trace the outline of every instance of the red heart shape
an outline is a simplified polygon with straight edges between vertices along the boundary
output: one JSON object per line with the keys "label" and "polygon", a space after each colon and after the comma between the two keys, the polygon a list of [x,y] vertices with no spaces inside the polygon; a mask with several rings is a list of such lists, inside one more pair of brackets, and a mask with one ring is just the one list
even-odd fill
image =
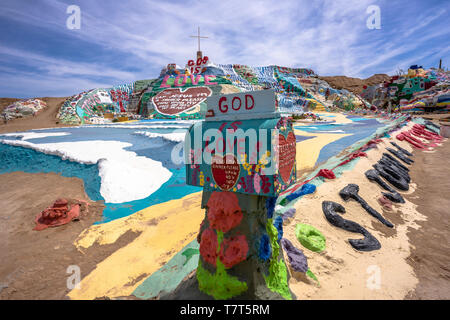
{"label": "red heart shape", "polygon": [[240,173],[240,166],[237,162],[236,156],[230,154],[223,157],[216,155],[213,156],[211,163],[211,169],[214,180],[221,190],[229,191],[236,183],[239,177]]}
{"label": "red heart shape", "polygon": [[202,102],[206,100],[212,93],[211,89],[207,87],[192,87],[183,91],[179,88],[173,88],[164,90],[160,92],[151,99],[156,108],[159,113],[167,115],[175,115],[181,113],[190,109]]}
{"label": "red heart shape", "polygon": [[281,134],[279,134],[279,144],[278,148],[279,152],[279,172],[284,182],[288,183],[293,168],[295,163],[296,155],[296,138],[292,131],[288,133],[287,139]]}

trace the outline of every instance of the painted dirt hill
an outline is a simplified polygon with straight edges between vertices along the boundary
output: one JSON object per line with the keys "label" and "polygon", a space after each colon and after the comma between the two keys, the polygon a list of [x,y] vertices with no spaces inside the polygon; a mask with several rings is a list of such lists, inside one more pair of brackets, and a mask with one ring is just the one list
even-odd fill
{"label": "painted dirt hill", "polygon": [[[67,126],[67,124],[62,124],[57,117],[57,115],[61,107],[68,97],[46,97],[42,98],[30,99],[23,100],[15,98],[0,98],[0,113],[3,119],[2,124],[0,127],[0,133],[25,131],[27,130],[63,126]],[[19,117],[15,117],[12,119],[8,119],[5,125],[5,109],[9,108],[13,108],[17,106],[17,104],[21,104],[28,101],[35,103],[37,99],[40,102],[46,106],[38,111],[33,115],[22,115]]]}
{"label": "painted dirt hill", "polygon": [[163,68],[158,78],[137,81],[108,88],[97,88],[85,91],[68,98],[45,98],[24,100],[0,98],[0,111],[5,123],[12,122],[13,126],[7,131],[16,131],[57,126],[88,124],[100,124],[121,121],[155,118],[160,119],[201,119],[205,117],[206,99],[213,95],[269,89],[275,90],[278,110],[285,114],[301,114],[311,111],[315,112],[336,110],[355,111],[359,113],[401,112],[448,111],[450,106],[450,96],[448,88],[450,83],[449,71],[432,69],[425,70],[421,67],[411,66],[405,75],[389,76],[385,74],[376,74],[366,79],[353,78],[344,76],[318,76],[313,70],[306,68],[292,68],[277,66],[253,67],[236,64],[212,64],[207,57],[197,59],[197,65],[191,59],[184,69],[175,64],[170,64]]}
{"label": "painted dirt hill", "polygon": [[311,69],[303,68],[291,68],[276,66],[253,67],[235,64],[213,64],[206,57],[197,61],[197,67],[190,62],[184,69],[172,63],[162,69],[160,76],[154,79],[140,80],[131,83],[110,88],[97,88],[73,96],[66,100],[57,116],[61,123],[68,124],[98,123],[127,120],[146,118],[171,119],[194,119],[205,118],[206,100],[209,96],[230,93],[271,89],[275,91],[279,111],[283,113],[303,113],[307,111],[324,111],[335,102],[339,107],[344,101],[355,107],[365,106],[361,98],[346,90],[336,90],[325,81],[320,79]]}
{"label": "painted dirt hill", "polygon": [[345,89],[359,95],[361,94],[365,86],[366,87],[379,84],[389,80],[391,78],[386,74],[375,74],[368,78],[364,79],[350,77],[344,76],[320,76],[319,78],[325,81],[330,84],[334,88],[340,90]]}

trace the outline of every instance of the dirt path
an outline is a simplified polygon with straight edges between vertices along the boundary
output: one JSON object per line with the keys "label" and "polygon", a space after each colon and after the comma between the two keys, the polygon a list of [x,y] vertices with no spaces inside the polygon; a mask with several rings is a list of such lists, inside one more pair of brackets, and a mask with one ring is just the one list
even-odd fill
{"label": "dirt path", "polygon": [[[61,106],[68,97],[46,97],[44,98],[37,98],[42,100],[47,103],[47,108],[38,113],[35,117],[32,116],[24,118],[11,120],[5,125],[2,120],[0,124],[0,133],[15,132],[27,131],[27,130],[44,128],[59,127],[65,127],[69,126],[67,125],[58,124],[56,116]],[[20,99],[8,98],[0,98],[0,113],[7,106]]]}
{"label": "dirt path", "polygon": [[32,231],[35,225],[34,220],[36,215],[50,205],[59,197],[89,200],[85,193],[82,180],[75,178],[68,178],[52,173],[46,174],[40,173],[32,174],[19,172],[0,175],[0,299],[64,299],[69,290],[67,286],[67,278],[72,275],[67,273],[68,267],[74,265],[80,268],[81,278],[89,274],[96,266],[100,262],[117,250],[132,241],[138,234],[130,232],[126,233],[113,244],[100,246],[95,244],[83,253],[77,250],[73,244],[78,235],[96,221],[100,220],[104,205],[99,202],[90,202],[88,216],[80,221],[72,222],[66,225],[41,231]]}
{"label": "dirt path", "polygon": [[417,185],[416,191],[405,198],[418,205],[418,211],[427,216],[427,221],[419,222],[420,230],[411,229],[409,235],[414,248],[407,262],[413,267],[419,282],[415,291],[408,296],[409,299],[450,299],[450,139],[433,153],[419,152],[414,152],[415,163],[411,168],[411,178]]}

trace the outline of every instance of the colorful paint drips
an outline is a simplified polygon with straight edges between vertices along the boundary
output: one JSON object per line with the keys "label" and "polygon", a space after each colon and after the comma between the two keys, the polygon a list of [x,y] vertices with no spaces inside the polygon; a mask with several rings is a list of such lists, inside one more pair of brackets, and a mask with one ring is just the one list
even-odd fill
{"label": "colorful paint drips", "polygon": [[266,203],[267,215],[268,219],[271,219],[273,216],[274,211],[277,199],[277,197],[269,197],[266,199]]}
{"label": "colorful paint drips", "polygon": [[274,222],[274,226],[276,227],[278,233],[278,237],[277,240],[279,243],[283,236],[283,220],[281,216],[277,216]]}
{"label": "colorful paint drips", "polygon": [[259,258],[264,261],[267,261],[271,256],[271,249],[270,240],[267,234],[263,234],[261,237],[260,242],[258,253]]}
{"label": "colorful paint drips", "polygon": [[246,282],[239,281],[237,277],[232,276],[228,275],[223,264],[218,260],[217,263],[216,271],[213,275],[210,272],[203,268],[201,261],[199,263],[197,270],[197,277],[199,285],[199,290],[207,294],[213,296],[217,300],[223,300],[232,298],[237,296],[248,290]]}
{"label": "colorful paint drips", "polygon": [[289,288],[287,278],[288,280],[287,268],[283,260],[279,257],[280,253],[280,247],[278,243],[278,230],[274,227],[272,219],[268,219],[266,227],[267,232],[269,236],[272,249],[272,258],[270,262],[269,275],[264,277],[267,286],[270,290],[279,294],[285,299],[292,300],[292,296]]}

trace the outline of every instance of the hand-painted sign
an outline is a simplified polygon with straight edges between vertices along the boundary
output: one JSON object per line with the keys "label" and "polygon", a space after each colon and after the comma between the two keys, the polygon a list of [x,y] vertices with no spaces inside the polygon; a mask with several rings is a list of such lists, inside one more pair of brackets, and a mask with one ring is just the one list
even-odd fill
{"label": "hand-painted sign", "polygon": [[206,121],[236,120],[253,119],[274,118],[279,116],[276,112],[276,100],[274,91],[270,89],[268,90],[250,92],[244,92],[235,94],[221,95],[213,96],[207,99],[207,106]]}
{"label": "hand-painted sign", "polygon": [[151,99],[157,111],[162,114],[167,115],[176,115],[191,109],[207,99],[212,93],[210,89],[206,87],[192,87],[183,91],[181,88],[173,88],[164,90],[160,92]]}
{"label": "hand-painted sign", "polygon": [[187,66],[187,68],[189,68],[190,73],[193,74],[203,73],[206,69],[206,65],[207,66],[209,62],[209,58],[206,56],[202,58],[200,56],[195,63],[194,60],[189,60]]}
{"label": "hand-painted sign", "polygon": [[181,74],[174,78],[167,74],[162,81],[160,88],[181,87],[188,85],[194,85],[192,86],[198,85],[202,83],[205,85],[217,85],[218,83],[213,81],[217,78],[213,75],[189,75]]}

